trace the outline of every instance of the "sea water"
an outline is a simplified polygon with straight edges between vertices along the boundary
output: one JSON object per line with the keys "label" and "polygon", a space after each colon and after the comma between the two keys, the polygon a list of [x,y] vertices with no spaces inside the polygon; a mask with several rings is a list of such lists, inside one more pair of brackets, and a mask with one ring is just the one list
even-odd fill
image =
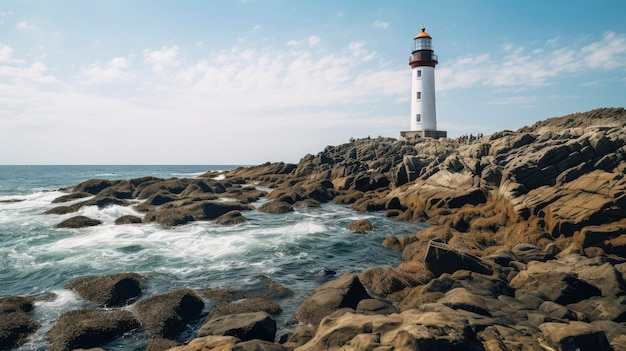
{"label": "sea water", "polygon": [[[297,208],[292,213],[276,215],[253,211],[243,212],[249,221],[237,225],[223,226],[206,220],[171,228],[153,224],[114,225],[114,220],[123,215],[143,216],[131,207],[111,206],[101,209],[91,206],[81,208],[78,213],[63,215],[43,215],[45,211],[58,205],[50,201],[64,194],[60,189],[77,184],[88,179],[127,179],[149,176],[164,178],[193,178],[209,170],[229,170],[234,166],[0,166],[0,296],[54,294],[53,298],[37,302],[33,315],[41,327],[20,350],[46,350],[44,334],[62,312],[90,305],[63,287],[73,279],[84,276],[103,275],[122,272],[137,272],[146,277],[148,286],[142,296],[183,288],[199,290],[210,287],[244,287],[254,285],[257,275],[265,275],[294,291],[294,296],[278,300],[284,311],[276,317],[280,332],[286,332],[297,324],[294,315],[298,307],[311,292],[322,283],[347,272],[359,273],[367,268],[395,266],[401,262],[400,254],[382,246],[382,241],[391,234],[401,236],[411,234],[423,228],[424,224],[400,222],[383,217],[381,213],[358,213],[343,205],[325,204],[320,208]],[[104,224],[80,229],[53,229],[54,225],[74,215],[83,215],[101,220]],[[137,333],[109,345],[109,349],[144,349],[146,336]],[[345,229],[353,220],[368,218],[374,224],[374,230],[365,234],[354,234]],[[181,343],[194,337],[195,330],[192,325],[180,338]],[[217,302],[206,300],[205,314]]]}

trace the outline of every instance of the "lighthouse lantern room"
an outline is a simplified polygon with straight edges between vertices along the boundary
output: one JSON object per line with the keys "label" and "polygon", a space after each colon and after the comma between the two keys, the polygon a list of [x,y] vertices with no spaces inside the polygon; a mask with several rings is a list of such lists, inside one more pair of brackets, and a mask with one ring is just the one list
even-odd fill
{"label": "lighthouse lantern room", "polygon": [[401,132],[401,138],[420,136],[438,138],[447,136],[446,131],[437,131],[436,110],[435,83],[435,68],[438,63],[438,58],[434,51],[432,43],[432,37],[425,31],[425,27],[421,27],[421,32],[415,36],[411,55],[409,57],[409,64],[411,68],[412,75],[411,82],[412,89],[411,104],[411,127],[409,132]]}

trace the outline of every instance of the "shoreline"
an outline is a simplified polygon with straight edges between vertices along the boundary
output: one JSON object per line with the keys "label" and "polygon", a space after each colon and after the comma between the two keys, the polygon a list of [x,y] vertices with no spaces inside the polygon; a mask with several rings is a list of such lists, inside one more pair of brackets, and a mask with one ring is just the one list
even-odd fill
{"label": "shoreline", "polygon": [[[302,303],[295,316],[300,323],[291,334],[277,339],[275,322],[270,312],[276,310],[271,293],[262,300],[246,297],[247,305],[229,306],[234,312],[205,320],[199,328],[198,337],[187,345],[176,346],[175,337],[200,311],[202,299],[195,291],[177,290],[139,299],[130,315],[124,309],[87,311],[72,316],[72,320],[114,321],[99,328],[109,330],[108,339],[140,326],[150,335],[148,350],[196,350],[204,346],[249,349],[271,346],[275,349],[320,350],[350,345],[355,349],[443,347],[450,350],[481,349],[505,350],[524,345],[530,349],[565,348],[572,343],[583,349],[606,350],[626,348],[626,180],[626,113],[623,108],[608,108],[546,120],[516,131],[502,131],[464,146],[453,140],[417,140],[402,142],[387,138],[361,139],[343,145],[331,146],[316,155],[305,155],[298,164],[271,163],[225,171],[223,180],[214,180],[217,173],[208,172],[196,179],[155,180],[148,177],[122,181],[92,180],[76,185],[65,200],[75,201],[90,194],[94,198],[68,206],[61,204],[50,213],[72,213],[82,206],[132,205],[146,215],[123,220],[174,226],[201,220],[222,221],[228,226],[243,220],[252,203],[262,198],[269,200],[257,209],[279,215],[292,211],[294,206],[313,206],[332,201],[362,212],[382,212],[385,217],[406,221],[426,221],[430,227],[405,237],[388,236],[383,246],[402,252],[403,263],[394,268],[371,267],[357,275],[345,274],[320,286]],[[33,304],[26,298],[0,299],[0,305],[13,310],[15,317],[27,321]],[[54,350],[70,346],[93,347],[101,345],[73,345],[66,331],[50,337]],[[129,283],[126,278],[100,277],[113,285],[104,291],[114,291],[118,283],[141,287],[140,277]],[[98,225],[87,218],[76,218],[69,226]],[[176,325],[164,329],[165,319],[175,313]],[[268,193],[249,186],[248,182],[275,189]],[[77,334],[77,325],[57,323]],[[144,201],[137,205],[130,202],[135,198]],[[215,201],[223,196],[234,201]]]}

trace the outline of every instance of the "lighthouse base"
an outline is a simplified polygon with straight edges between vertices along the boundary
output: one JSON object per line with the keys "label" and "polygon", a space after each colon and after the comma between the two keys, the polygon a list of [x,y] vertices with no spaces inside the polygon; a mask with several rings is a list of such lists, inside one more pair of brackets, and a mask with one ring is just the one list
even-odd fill
{"label": "lighthouse base", "polygon": [[427,138],[425,137],[437,139],[442,138],[447,138],[447,131],[431,130],[424,130],[420,131],[401,131],[400,134],[399,140],[411,140],[417,138]]}

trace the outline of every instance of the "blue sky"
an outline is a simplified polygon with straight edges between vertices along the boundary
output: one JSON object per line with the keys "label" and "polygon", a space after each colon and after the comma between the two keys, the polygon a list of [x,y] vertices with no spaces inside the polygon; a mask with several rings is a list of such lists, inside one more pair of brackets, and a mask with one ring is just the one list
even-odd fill
{"label": "blue sky", "polygon": [[547,118],[604,107],[626,106],[626,1],[498,1],[290,1],[284,0],[208,1],[63,1],[0,0],[0,164],[256,164],[268,161],[297,162],[300,157],[358,137],[393,136],[410,127],[410,68],[407,63],[413,39],[423,24],[432,38],[439,61],[436,71],[438,127],[454,137],[467,133],[490,133],[505,129],[516,129]]}

